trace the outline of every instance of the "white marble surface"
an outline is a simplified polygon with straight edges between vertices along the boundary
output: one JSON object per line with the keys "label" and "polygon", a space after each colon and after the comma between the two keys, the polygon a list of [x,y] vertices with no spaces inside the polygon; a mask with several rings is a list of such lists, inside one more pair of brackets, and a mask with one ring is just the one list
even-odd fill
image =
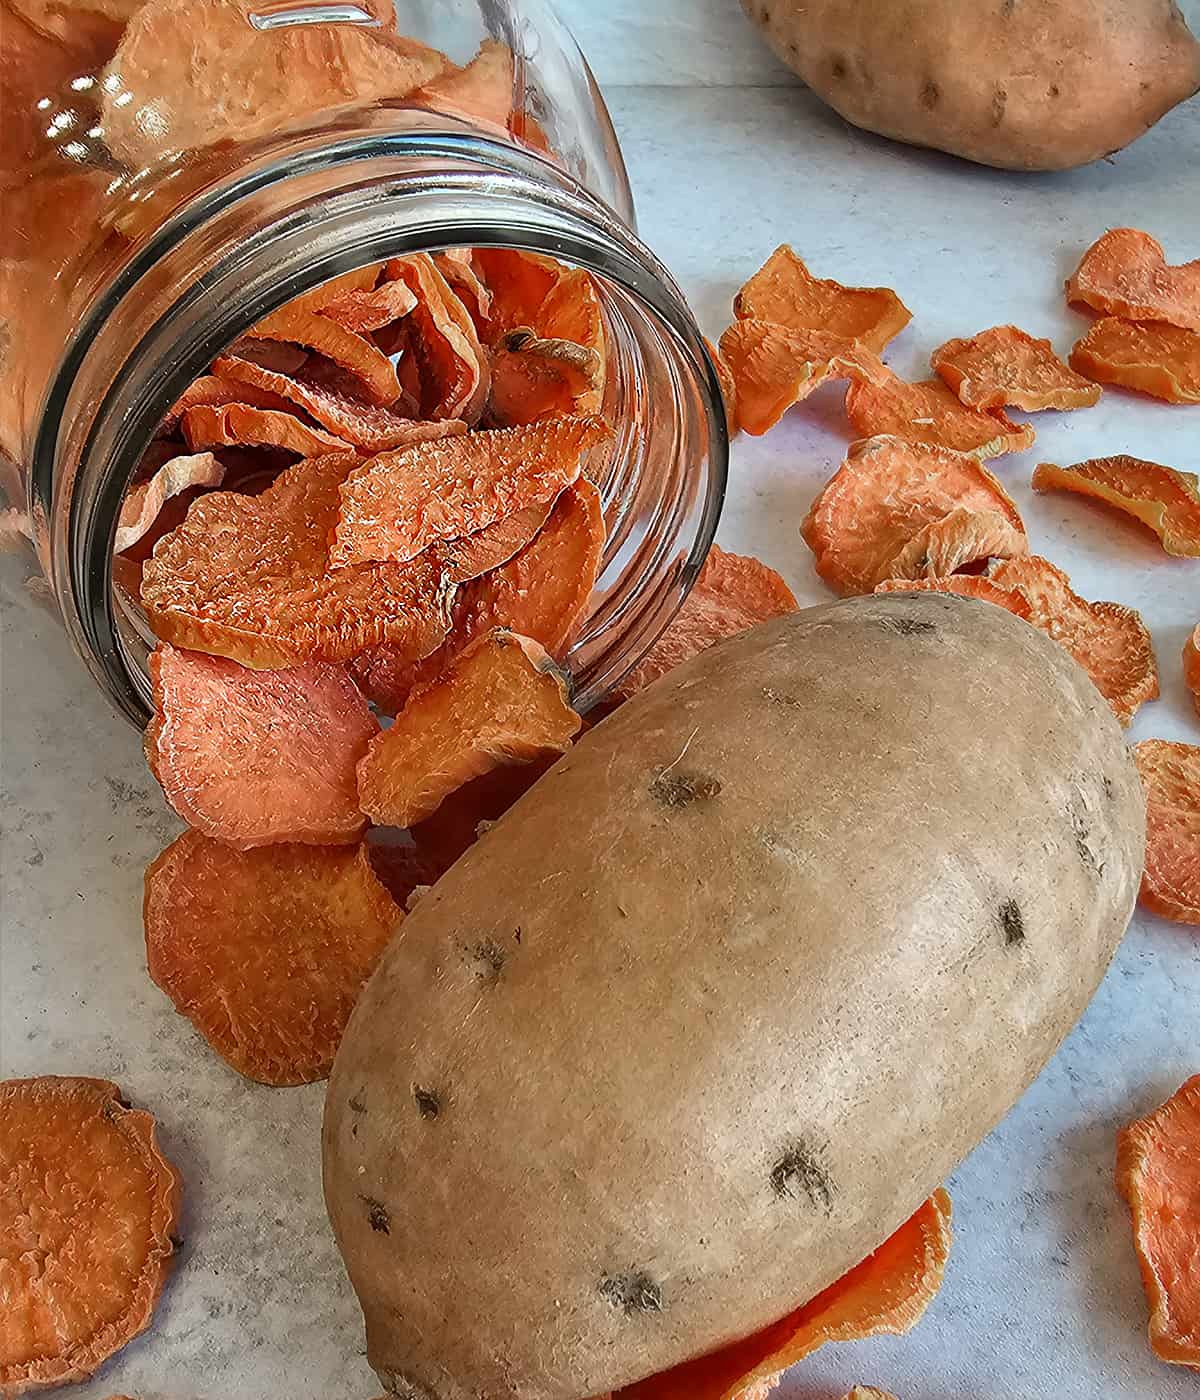
{"label": "white marble surface", "polygon": [[[358,1315],[325,1224],[318,1182],[320,1087],[277,1091],[250,1085],[217,1062],[146,977],[140,922],[141,870],[177,830],[144,768],[137,737],[104,709],[53,621],[20,586],[20,561],[0,559],[4,822],[0,1013],[2,1074],[83,1073],[111,1077],[161,1117],[164,1142],[186,1179],[183,1258],[151,1330],[74,1395],[93,1400],[121,1391],[142,1400],[367,1400],[379,1390],[362,1356]],[[1132,153],[1060,178],[1003,176],[850,132],[797,88],[754,76],[758,89],[695,90],[685,77],[711,74],[712,53],[678,54],[683,83],[671,89],[617,88],[611,101],[637,193],[643,233],[676,271],[711,334],[723,329],[732,291],[779,240],[791,239],[821,274],[897,287],[916,315],[890,356],[898,371],[916,376],[941,340],[1010,319],[1067,347],[1084,322],[1062,305],[1061,282],[1083,247],[1107,225],[1132,221],[1154,230],[1176,257],[1200,253],[1200,104],[1176,115]],[[789,1376],[780,1400],[831,1400],[856,1382],[881,1384],[907,1400],[1190,1400],[1200,1380],[1154,1361],[1144,1342],[1145,1310],[1124,1207],[1112,1187],[1113,1131],[1200,1069],[1200,940],[1194,931],[1139,914],[1089,1013],[1025,1099],[953,1177],[957,1235],[945,1286],[922,1325],[908,1337],[827,1348]],[[997,467],[1025,511],[1033,545],[1065,565],[1082,592],[1135,604],[1153,627],[1165,697],[1141,712],[1132,735],[1200,739],[1180,678],[1179,649],[1200,612],[1200,562],[1169,561],[1141,531],[1069,497],[1033,498],[1027,485],[1033,463],[1125,450],[1195,470],[1200,467],[1200,408],[1171,409],[1114,392],[1088,413],[1037,416],[1038,447]],[[824,598],[796,529],[814,491],[837,464],[845,440],[836,392],[820,395],[767,438],[737,441],[722,543],[760,555],[783,571],[804,602]],[[596,67],[628,81],[619,15],[653,26],[699,6],[576,2],[582,29],[613,44]],[[753,40],[712,0],[732,73],[754,72]]]}

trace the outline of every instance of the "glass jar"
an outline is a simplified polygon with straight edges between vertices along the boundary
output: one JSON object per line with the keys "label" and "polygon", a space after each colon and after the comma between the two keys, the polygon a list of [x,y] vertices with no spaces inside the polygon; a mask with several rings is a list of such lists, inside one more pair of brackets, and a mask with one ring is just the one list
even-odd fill
{"label": "glass jar", "polygon": [[95,13],[39,0],[5,0],[6,113],[0,311],[4,324],[0,430],[10,492],[22,495],[40,562],[76,647],[108,697],[139,726],[149,714],[148,649],[153,643],[143,620],[114,603],[112,547],[122,498],[164,412],[219,353],[270,311],[333,276],[395,256],[462,246],[506,246],[546,254],[591,271],[600,287],[610,348],[605,412],[616,431],[616,450],[600,481],[609,541],[588,617],[568,656],[581,709],[595,703],[637,662],[673,616],[707,554],[723,498],[728,447],[720,389],[698,328],[673,280],[634,233],[633,204],[610,120],[582,54],[544,0],[378,0],[303,5],[224,0],[102,0]]}

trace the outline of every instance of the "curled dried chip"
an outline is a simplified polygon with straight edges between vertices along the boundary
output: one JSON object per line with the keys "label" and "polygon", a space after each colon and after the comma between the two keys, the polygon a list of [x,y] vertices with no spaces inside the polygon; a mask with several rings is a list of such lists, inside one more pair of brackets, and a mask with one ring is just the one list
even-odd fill
{"label": "curled dried chip", "polygon": [[506,333],[491,358],[491,393],[488,419],[499,426],[516,426],[534,423],[548,417],[573,415],[596,408],[604,368],[597,352],[569,340],[539,338],[531,328],[520,328]]}
{"label": "curled dried chip", "polygon": [[1089,248],[1067,284],[1067,300],[1089,306],[1108,315],[1137,320],[1162,321],[1200,332],[1200,259],[1177,266],[1168,266],[1162,246],[1152,236],[1134,228],[1110,229]]}
{"label": "curled dried chip", "polygon": [[428,254],[419,254],[388,263],[387,277],[401,280],[414,294],[416,305],[411,313],[412,335],[408,346],[420,371],[421,417],[432,419],[459,418],[473,424],[479,419],[488,397],[490,385],[489,367],[469,312]]}
{"label": "curled dried chip", "polygon": [[580,719],[570,705],[567,681],[540,643],[502,629],[483,635],[462,651],[437,680],[414,691],[390,728],[372,740],[358,767],[359,798],[362,809],[376,824],[409,827],[433,814],[446,798],[470,780],[499,766],[524,763],[566,751],[579,729]]}
{"label": "curled dried chip", "polygon": [[764,321],[745,319],[737,321],[723,333],[719,346],[736,388],[739,425],[753,435],[762,435],[775,425],[789,408],[807,397],[821,384],[832,379],[863,379],[883,383],[891,374],[873,352],[844,337],[821,331],[791,329]]}
{"label": "curled dried chip", "polygon": [[319,312],[289,303],[258,323],[246,333],[249,340],[280,341],[314,350],[349,371],[360,384],[363,392],[372,403],[387,406],[395,403],[401,396],[401,388],[395,367],[383,352],[366,338],[344,328]]}
{"label": "curled dried chip", "polygon": [[434,262],[467,310],[479,336],[485,334],[491,311],[491,293],[475,271],[473,251],[469,248],[452,248],[433,254]]}
{"label": "curled dried chip", "polygon": [[380,728],[343,668],[316,662],[286,670],[252,671],[224,658],[159,645],[149,660],[156,712],[145,734],[145,751],[151,769],[173,809],[189,826],[241,849],[287,841],[309,844],[347,844],[357,841],[365,825],[358,807],[355,768]]}
{"label": "curled dried chip", "polygon": [[849,287],[832,280],[815,279],[791,246],[782,244],[734,297],[735,317],[770,322],[795,330],[819,330],[857,341],[877,354],[910,322],[911,313],[890,289]]}
{"label": "curled dried chip", "polygon": [[135,486],[127,495],[122,505],[114,540],[114,552],[121,553],[129,549],[152,529],[167,500],[193,488],[218,487],[224,478],[224,466],[210,451],[197,454],[173,457],[155,471],[151,478]]}
{"label": "curled dried chip", "polygon": [[737,385],[731,369],[720,349],[706,338],[704,342],[720,386],[722,399],[725,410],[728,433],[731,440],[740,430],[737,406]]}
{"label": "curled dried chip", "polygon": [[488,38],[483,40],[475,57],[463,68],[450,68],[412,94],[409,100],[413,103],[507,132],[508,122],[514,106],[514,57],[511,49],[499,40]]}
{"label": "curled dried chip", "polygon": [[915,1326],[940,1288],[951,1243],[951,1198],[940,1189],[869,1256],[805,1305],[754,1336],[615,1392],[613,1400],[765,1400],[786,1369],[827,1343],[849,1341],[883,1333],[902,1334]]}
{"label": "curled dried chip", "polygon": [[373,872],[365,846],[327,847],[292,844],[265,846],[243,851],[189,830],[153,861],[145,876],[144,921],[149,975],[216,1051],[239,1073],[263,1083],[281,1086],[312,1082],[326,1077],[346,1024],[361,989],[403,916]]}
{"label": "curled dried chip", "polygon": [[1025,529],[1015,505],[994,476],[977,458],[936,446],[921,446],[888,435],[852,443],[845,461],[816,498],[802,526],[803,537],[813,551],[818,574],[835,590],[844,595],[869,592],[889,575],[889,566],[915,536],[956,509],[997,513],[1021,535]]}
{"label": "curled dried chip", "polygon": [[1183,671],[1185,683],[1191,692],[1198,712],[1200,714],[1200,624],[1199,623],[1185,643],[1183,651]]}
{"label": "curled dried chip", "polygon": [[1200,1246],[1200,1074],[1188,1079],[1161,1107],[1119,1131],[1117,1142],[1116,1185],[1130,1206],[1135,1247],[1150,1309],[1149,1334],[1151,1349],[1161,1360],[1200,1369],[1200,1271],[1196,1267]]}
{"label": "curled dried chip", "polygon": [[327,453],[350,450],[350,444],[327,432],[307,425],[291,413],[257,408],[245,404],[233,403],[219,407],[199,406],[188,409],[181,417],[181,430],[193,452],[214,448],[239,445],[275,447],[295,453],[303,457],[314,457]]}
{"label": "curled dried chip", "polygon": [[480,247],[474,250],[474,263],[487,285],[491,296],[491,311],[487,343],[494,343],[507,330],[524,325],[536,325],[540,309],[557,284],[564,270],[561,264],[546,256],[511,248]]}
{"label": "curled dried chip", "polygon": [[1070,363],[1079,372],[1096,381],[1114,384],[1144,393],[1172,403],[1200,403],[1200,332],[1186,330],[1163,322],[1137,323],[1106,316],[1094,323],[1071,351]]}
{"label": "curled dried chip", "polygon": [[1127,726],[1141,703],[1159,696],[1159,681],[1151,638],[1138,612],[1115,602],[1088,602],[1072,591],[1067,574],[1040,556],[1028,555],[990,565],[988,577],[1000,586],[1018,591],[1030,605],[1030,621],[1047,633],[1073,656],[1108,702],[1122,724]]}
{"label": "curled dried chip", "polygon": [[1135,745],[1133,751],[1147,796],[1147,851],[1140,898],[1142,904],[1166,919],[1200,925],[1200,746],[1151,739]]}
{"label": "curled dried chip", "polygon": [[737,555],[713,545],[693,588],[677,614],[647,654],[615,690],[612,699],[620,703],[711,645],[768,620],[795,611],[798,605],[790,589],[779,574],[754,557]]}
{"label": "curled dried chip", "polygon": [[128,1107],[115,1084],[99,1079],[44,1076],[0,1083],[0,1296],[0,1390],[4,1395],[84,1379],[147,1326],[172,1266],[181,1196],[180,1175],[159,1149],[152,1115]]}
{"label": "curled dried chip", "polygon": [[334,321],[344,329],[360,334],[377,331],[408,315],[417,305],[417,297],[404,282],[399,280],[386,280],[379,287],[351,290],[319,307],[320,314]]}
{"label": "curled dried chip", "polygon": [[540,337],[550,340],[561,340],[581,347],[596,357],[597,367],[593,374],[589,391],[577,397],[574,412],[581,414],[599,413],[603,400],[607,366],[607,339],[602,304],[596,280],[584,269],[562,268],[555,283],[538,308],[530,323]]}
{"label": "curled dried chip", "polygon": [[201,407],[219,408],[233,403],[270,410],[290,412],[291,406],[286,398],[253,385],[235,381],[219,372],[214,364],[214,372],[200,377],[192,382],[168,412],[159,425],[158,432],[160,436],[172,434],[183,415],[192,408]]}
{"label": "curled dried chip", "polygon": [[1200,557],[1200,483],[1196,475],[1122,454],[1083,462],[1065,469],[1046,462],[1036,467],[1031,484],[1040,492],[1063,490],[1091,497],[1135,517],[1158,535],[1167,554],[1183,557]]}
{"label": "curled dried chip", "polygon": [[1014,423],[1001,409],[977,409],[968,407],[939,379],[907,383],[888,371],[883,378],[853,380],[846,394],[846,414],[854,431],[861,436],[888,434],[913,442],[947,448],[985,460],[1009,452],[1026,450],[1035,441],[1033,426]]}
{"label": "curled dried chip", "polygon": [[956,507],[945,516],[923,527],[911,538],[888,564],[886,578],[893,580],[948,577],[962,569],[994,559],[1015,557],[1028,553],[1028,542],[1024,531],[998,511]]}
{"label": "curled dried chip", "polygon": [[441,442],[429,442],[377,456],[349,474],[341,491],[341,510],[331,557],[335,567],[387,559],[402,562],[412,559],[438,540],[451,540],[477,532],[510,514],[551,501],[579,476],[587,453],[612,439],[612,432],[599,418],[554,418],[532,425],[470,434]]}
{"label": "curled dried chip", "polygon": [[371,646],[386,644],[416,661],[439,646],[449,626],[449,598],[439,567],[421,559],[402,566],[383,562],[330,570],[328,544],[338,517],[341,483],[360,459],[344,454],[305,460],[288,469],[257,497],[224,491],[211,493],[193,503],[183,524],[160,541],[144,567],[141,597],[149,624],[159,639],[181,648],[226,656],[247,666],[270,669],[296,666],[310,660],[345,661]]}
{"label": "curled dried chip", "polygon": [[983,409],[1011,406],[1027,411],[1077,409],[1095,404],[1102,394],[1098,386],[1067,366],[1054,351],[1050,341],[1034,337],[1012,325],[999,325],[969,338],[952,339],[943,344],[931,355],[931,367],[966,406]]}
{"label": "curled dried chip", "polygon": [[890,579],[876,585],[875,592],[909,591],[934,591],[975,598],[1002,607],[1029,621],[1032,616],[1032,609],[1024,596],[1013,589],[1005,588],[982,575],[959,575],[913,579]]}

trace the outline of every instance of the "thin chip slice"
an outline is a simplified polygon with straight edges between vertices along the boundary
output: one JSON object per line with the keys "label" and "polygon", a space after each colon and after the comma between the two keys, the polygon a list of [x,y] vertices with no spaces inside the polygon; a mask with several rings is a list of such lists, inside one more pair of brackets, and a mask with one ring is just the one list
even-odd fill
{"label": "thin chip slice", "polygon": [[1105,316],[1094,323],[1070,354],[1070,365],[1092,380],[1119,385],[1173,403],[1200,403],[1200,332],[1186,330],[1163,322],[1137,323]]}
{"label": "thin chip slice", "polygon": [[754,557],[735,554],[713,545],[693,588],[675,618],[636,668],[616,687],[612,698],[618,704],[712,645],[770,619],[795,611],[798,605],[793,594],[779,574]]}
{"label": "thin chip slice", "polygon": [[273,447],[296,453],[302,457],[314,457],[326,453],[353,450],[344,440],[322,430],[308,426],[292,413],[261,409],[244,404],[233,403],[218,407],[199,406],[188,409],[181,418],[181,430],[193,452],[215,448],[240,445]]}
{"label": "thin chip slice", "polygon": [[470,780],[499,766],[524,763],[566,751],[579,729],[581,719],[571,707],[566,679],[540,644],[502,629],[483,635],[461,652],[438,680],[414,691],[390,728],[372,740],[358,767],[359,800],[363,810],[376,824],[409,827],[433,814],[446,798]]}
{"label": "thin chip slice", "polygon": [[786,1369],[827,1343],[850,1341],[884,1333],[901,1334],[915,1326],[940,1288],[951,1242],[951,1198],[940,1189],[863,1261],[794,1313],[751,1337],[615,1392],[614,1400],[765,1400]]}
{"label": "thin chip slice", "polygon": [[1038,465],[1031,481],[1037,491],[1064,490],[1091,497],[1135,517],[1158,535],[1167,554],[1180,557],[1200,557],[1200,482],[1196,475],[1123,454],[1086,461],[1064,469],[1048,462]]}
{"label": "thin chip slice", "polygon": [[475,271],[473,252],[470,248],[453,248],[432,255],[438,269],[466,307],[478,334],[482,338],[486,331],[491,311],[491,293]]}
{"label": "thin chip slice", "polygon": [[1147,796],[1147,849],[1140,899],[1143,905],[1166,919],[1191,924],[1200,924],[1200,746],[1151,739],[1134,746],[1133,751]]}
{"label": "thin chip slice", "polygon": [[1060,360],[1049,340],[1034,337],[1012,325],[1000,325],[968,338],[950,339],[931,354],[931,367],[966,406],[983,409],[1011,406],[1027,411],[1080,409],[1097,403],[1102,390]]}
{"label": "thin chip slice", "polygon": [[977,458],[936,446],[919,446],[892,436],[880,436],[852,443],[844,463],[817,496],[802,526],[802,535],[814,553],[816,570],[829,586],[844,595],[869,592],[889,575],[890,564],[923,529],[943,519],[954,509],[996,513],[1022,535],[1025,529],[1015,505],[990,471]]}
{"label": "thin chip slice", "polygon": [[357,802],[355,767],[380,727],[343,668],[316,662],[287,670],[253,671],[226,659],[159,645],[149,660],[156,712],[145,734],[145,751],[151,769],[173,809],[190,827],[242,849],[288,841],[310,844],[349,844],[357,841],[365,827]]}
{"label": "thin chip slice", "polygon": [[1001,409],[976,409],[965,406],[940,378],[909,383],[889,372],[881,379],[852,381],[846,395],[846,413],[854,432],[864,437],[887,433],[913,442],[947,448],[986,460],[1010,452],[1027,450],[1036,438],[1031,425],[1014,423]]}
{"label": "thin chip slice", "polygon": [[491,314],[487,339],[493,345],[505,331],[524,325],[536,325],[539,311],[563,274],[564,267],[553,259],[540,254],[512,248],[481,247],[474,250],[474,262],[492,295]]}
{"label": "thin chip slice", "polygon": [[1028,542],[1024,531],[999,512],[956,507],[945,516],[925,526],[910,539],[887,566],[887,578],[893,580],[948,577],[962,569],[996,559],[1017,557],[1028,552]]}
{"label": "thin chip slice", "polygon": [[725,410],[728,434],[731,439],[736,436],[740,428],[737,401],[737,385],[732,370],[720,349],[705,337],[705,345],[717,377]]}
{"label": "thin chip slice", "polygon": [[292,844],[265,846],[243,852],[190,830],[168,847],[146,870],[144,920],[149,975],[216,1051],[240,1074],[263,1083],[281,1086],[312,1082],[326,1077],[354,1003],[402,915],[372,870],[366,847],[324,847]]}
{"label": "thin chip slice", "polygon": [[1200,713],[1200,624],[1198,624],[1185,644],[1183,651],[1183,671],[1185,683],[1191,692],[1198,713]]}
{"label": "thin chip slice", "polygon": [[379,330],[408,315],[417,306],[417,297],[403,281],[389,279],[376,288],[352,290],[320,307],[319,314],[331,319],[343,328],[360,335]]}
{"label": "thin chip slice", "polygon": [[0,1083],[0,1275],[0,1392],[6,1395],[83,1379],[147,1327],[174,1261],[181,1196],[181,1177],[157,1144],[154,1118],[146,1112],[129,1108],[116,1085],[99,1079],[46,1076]]}
{"label": "thin chip slice", "polygon": [[331,278],[293,298],[287,305],[293,310],[320,311],[357,291],[368,291],[376,286],[383,268],[378,264],[368,264]]}
{"label": "thin chip slice", "polygon": [[1117,1138],[1116,1186],[1130,1205],[1135,1246],[1150,1309],[1149,1334],[1151,1349],[1161,1360],[1200,1369],[1200,1270],[1196,1269],[1200,1229],[1200,1074],[1189,1079],[1158,1109],[1122,1129]]}
{"label": "thin chip slice", "polygon": [[215,491],[194,502],[184,523],[159,542],[144,569],[141,598],[150,625],[159,639],[181,648],[226,656],[246,666],[269,669],[297,666],[309,660],[346,661],[368,647],[385,643],[415,661],[438,647],[448,630],[450,597],[437,565],[421,560],[402,566],[383,562],[330,570],[328,544],[338,517],[341,484],[359,459],[342,454],[299,461],[257,496]]}
{"label": "thin chip slice", "polygon": [[491,355],[491,397],[489,403],[489,420],[500,427],[532,424],[548,417],[565,416],[588,411],[583,405],[599,408],[598,395],[603,366],[596,352],[569,340],[539,338],[531,328],[519,328],[504,335],[499,349]]}
{"label": "thin chip slice", "polygon": [[253,340],[280,341],[314,350],[349,371],[361,385],[363,392],[372,403],[385,406],[393,404],[401,397],[401,388],[396,370],[387,356],[366,338],[344,328],[319,312],[287,304],[247,331],[247,338]]}
{"label": "thin chip slice", "polygon": [[992,564],[987,576],[998,585],[1019,591],[1030,605],[1032,621],[1068,651],[1089,676],[1125,726],[1142,703],[1159,695],[1158,673],[1150,634],[1137,611],[1115,602],[1088,602],[1072,591],[1066,574],[1041,556],[1031,555]]}
{"label": "thin chip slice", "polygon": [[341,490],[341,509],[331,558],[337,567],[378,560],[406,562],[439,540],[453,540],[483,529],[508,515],[550,501],[579,476],[589,451],[612,440],[611,430],[599,418],[556,418],[532,425],[471,434],[442,442],[430,442],[377,456],[350,474]]}
{"label": "thin chip slice", "polygon": [[416,104],[505,132],[514,106],[514,57],[511,49],[499,40],[488,38],[483,40],[475,57],[465,67],[448,70],[412,94],[409,100]]}
{"label": "thin chip slice", "polygon": [[405,417],[393,409],[364,403],[350,392],[353,386],[345,375],[336,373],[327,368],[320,371],[307,367],[294,376],[269,370],[251,360],[228,355],[215,362],[214,367],[221,376],[237,385],[250,385],[302,410],[347,443],[375,453],[433,439],[465,433],[468,425],[455,419],[426,422]]}
{"label": "thin chip slice", "polygon": [[912,591],[934,591],[975,598],[1002,607],[1026,620],[1032,619],[1032,610],[1025,596],[1013,589],[1002,587],[984,576],[959,574],[946,577],[933,577],[913,579],[890,579],[876,585],[874,592]]}
{"label": "thin chip slice", "polygon": [[720,349],[736,387],[739,425],[753,435],[761,435],[777,424],[787,410],[830,379],[850,379],[886,383],[891,374],[873,352],[845,337],[822,331],[791,329],[764,321],[745,319],[736,321],[721,336]]}
{"label": "thin chip slice", "polygon": [[578,396],[573,410],[579,414],[599,413],[603,402],[607,371],[607,338],[602,302],[596,280],[583,268],[563,268],[553,286],[537,310],[530,324],[542,339],[564,341],[581,347],[595,356],[597,365],[587,391]]}
{"label": "thin chip slice", "polygon": [[1163,248],[1150,234],[1132,228],[1110,229],[1089,248],[1067,284],[1067,300],[1089,306],[1108,315],[1143,321],[1162,321],[1200,332],[1200,259],[1177,266],[1167,265]]}
{"label": "thin chip slice", "polygon": [[410,347],[420,371],[421,393],[421,416],[428,419],[462,419],[470,424],[477,422],[487,401],[490,385],[489,367],[469,312],[429,255],[421,254],[389,262],[386,276],[402,281],[413,293],[417,304],[410,314],[413,330]]}
{"label": "thin chip slice", "polygon": [[759,271],[740,289],[734,300],[735,317],[770,322],[795,330],[818,330],[855,340],[877,354],[911,321],[911,313],[893,291],[885,288],[848,287],[832,280],[814,278],[798,255],[787,244],[779,246]]}
{"label": "thin chip slice", "polygon": [[214,364],[213,373],[201,376],[192,382],[160,422],[158,432],[160,436],[173,434],[185,412],[197,407],[220,407],[232,404],[238,404],[270,410],[290,412],[292,407],[286,399],[273,392],[265,391],[258,387],[234,381],[222,374]]}
{"label": "thin chip slice", "polygon": [[114,540],[114,552],[119,554],[131,548],[153,528],[167,500],[193,488],[214,488],[221,485],[226,468],[210,451],[197,454],[173,457],[156,470],[151,478],[135,486],[127,495],[122,505]]}

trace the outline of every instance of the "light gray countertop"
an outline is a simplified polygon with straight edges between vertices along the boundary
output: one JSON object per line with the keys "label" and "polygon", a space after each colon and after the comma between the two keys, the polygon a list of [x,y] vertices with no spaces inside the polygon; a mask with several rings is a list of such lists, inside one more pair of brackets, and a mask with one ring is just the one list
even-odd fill
{"label": "light gray countertop", "polygon": [[[140,918],[142,870],[179,829],[145,768],[137,735],[105,709],[54,620],[21,586],[23,560],[0,559],[3,666],[4,892],[0,974],[0,1054],[4,1076],[55,1073],[109,1076],[161,1119],[163,1140],[186,1180],[183,1256],[151,1329],[74,1395],[93,1400],[121,1391],[142,1400],[369,1400],[379,1389],[362,1355],[359,1317],[325,1222],[318,1183],[321,1086],[281,1091],[251,1085],[220,1064],[146,977]],[[1061,285],[1083,248],[1108,226],[1131,223],[1156,233],[1176,260],[1200,255],[1200,104],[1176,113],[1145,141],[1114,160],[1063,176],[1011,176],[896,147],[850,129],[785,80],[721,0],[709,0],[722,44],[703,41],[696,5],[665,5],[569,6],[602,44],[622,42],[622,17],[679,34],[681,83],[624,87],[622,76],[648,77],[635,54],[628,70],[616,48],[597,55],[636,191],[642,232],[676,273],[712,336],[726,325],[731,294],[779,241],[792,240],[819,276],[896,287],[916,315],[888,356],[899,373],[919,378],[935,345],[1006,320],[1068,347],[1085,322],[1064,306]],[[944,1289],[912,1335],[824,1349],[787,1378],[780,1400],[834,1400],[855,1383],[880,1384],[904,1400],[1180,1400],[1197,1396],[1198,1377],[1155,1361],[1145,1342],[1146,1312],[1125,1207],[1113,1188],[1114,1132],[1200,1070],[1200,937],[1196,931],[1139,913],[1092,1008],[1024,1100],[953,1176],[956,1238]],[[1025,514],[1033,548],[1065,566],[1079,592],[1137,606],[1154,632],[1164,697],[1141,711],[1130,734],[1200,741],[1200,726],[1183,690],[1179,657],[1186,633],[1200,618],[1200,561],[1169,560],[1141,528],[1067,496],[1034,497],[1028,485],[1033,464],[1125,451],[1190,470],[1200,469],[1200,408],[1169,408],[1114,391],[1085,413],[1036,415],[1037,447],[996,465]],[[778,566],[805,604],[826,598],[797,530],[814,492],[836,467],[846,440],[836,390],[822,391],[765,439],[738,439],[720,542]],[[714,63],[754,86],[695,87],[686,80],[715,79]]]}

